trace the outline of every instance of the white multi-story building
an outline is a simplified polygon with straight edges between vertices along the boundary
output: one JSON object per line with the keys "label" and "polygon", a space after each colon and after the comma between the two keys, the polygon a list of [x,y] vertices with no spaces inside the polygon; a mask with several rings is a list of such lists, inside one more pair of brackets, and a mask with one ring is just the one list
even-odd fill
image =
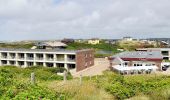
{"label": "white multi-story building", "polygon": [[79,71],[91,66],[94,64],[94,57],[93,50],[79,50],[75,51],[65,50],[59,50],[51,49],[53,50],[39,49],[9,49],[4,48],[0,49],[0,66],[4,66],[9,65],[18,66],[23,68],[27,67],[36,66],[56,67],[63,67],[70,70],[70,69],[74,69],[77,71]]}

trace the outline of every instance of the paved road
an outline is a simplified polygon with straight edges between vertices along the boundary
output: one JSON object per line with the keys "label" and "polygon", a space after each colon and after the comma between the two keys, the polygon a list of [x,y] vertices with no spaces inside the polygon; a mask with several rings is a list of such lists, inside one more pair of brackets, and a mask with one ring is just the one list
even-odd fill
{"label": "paved road", "polygon": [[72,73],[73,77],[79,77],[80,75],[87,76],[101,75],[103,71],[107,70],[109,67],[109,61],[107,59],[103,58],[96,58],[95,61],[95,65],[91,67],[81,71],[77,72],[73,74]]}

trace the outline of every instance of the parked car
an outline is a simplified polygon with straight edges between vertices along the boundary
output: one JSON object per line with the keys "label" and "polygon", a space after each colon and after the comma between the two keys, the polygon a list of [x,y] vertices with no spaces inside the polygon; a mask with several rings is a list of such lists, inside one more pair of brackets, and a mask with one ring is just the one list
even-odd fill
{"label": "parked car", "polygon": [[162,70],[165,71],[170,67],[170,65],[164,65],[163,67],[162,65]]}

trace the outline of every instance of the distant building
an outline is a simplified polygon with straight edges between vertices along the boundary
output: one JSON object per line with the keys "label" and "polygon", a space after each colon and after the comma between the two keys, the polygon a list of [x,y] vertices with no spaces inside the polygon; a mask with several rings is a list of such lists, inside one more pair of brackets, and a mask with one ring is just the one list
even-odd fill
{"label": "distant building", "polygon": [[36,44],[36,48],[39,49],[63,49],[67,47],[68,46],[64,43],[56,41],[52,41],[48,42],[40,42]]}
{"label": "distant building", "polygon": [[100,40],[97,38],[93,38],[88,40],[88,44],[90,44],[95,45],[100,43]]}
{"label": "distant building", "polygon": [[61,40],[61,42],[66,44],[73,43],[74,43],[74,39],[68,39],[64,38],[66,39]]}
{"label": "distant building", "polygon": [[119,39],[108,39],[104,41],[106,42],[105,43],[109,44],[113,44],[113,45],[117,43],[118,43]]}
{"label": "distant building", "polygon": [[161,63],[163,59],[162,54],[160,52],[156,51],[134,51],[130,52],[123,52],[113,56],[109,57],[110,65],[110,67],[114,70],[120,72],[118,73],[128,74],[132,74],[130,73],[134,74],[134,70],[137,73],[144,73],[141,71],[148,71],[159,70],[157,69],[161,70]]}
{"label": "distant building", "polygon": [[88,41],[84,39],[83,39],[75,39],[74,41],[77,43],[84,43]]}
{"label": "distant building", "polygon": [[170,47],[170,38],[148,38],[147,40],[158,42],[156,43],[159,44],[161,48],[162,47]]}
{"label": "distant building", "polygon": [[36,66],[54,67],[62,67],[73,72],[79,71],[85,69],[94,65],[94,50],[90,49],[78,50],[74,51],[66,50],[57,50],[53,49],[49,50],[43,49],[11,49],[1,48],[0,51],[0,66],[12,65],[13,66],[18,66],[22,68]]}
{"label": "distant building", "polygon": [[123,41],[132,41],[134,39],[131,37],[123,37]]}

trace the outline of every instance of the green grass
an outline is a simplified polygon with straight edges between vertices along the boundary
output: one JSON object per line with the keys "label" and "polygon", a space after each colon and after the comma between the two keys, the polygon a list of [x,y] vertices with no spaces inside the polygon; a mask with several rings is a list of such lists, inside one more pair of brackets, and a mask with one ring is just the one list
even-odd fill
{"label": "green grass", "polygon": [[[95,56],[96,57],[98,58],[103,57],[107,57],[119,52],[117,49],[119,47],[116,45],[107,44],[103,42],[102,42],[99,44],[94,45],[86,43],[75,43],[77,42],[68,44],[68,47],[65,49],[71,50],[86,49],[90,49],[88,48],[93,49],[96,51]],[[105,53],[107,54],[101,53],[97,53],[97,51],[104,51],[108,52],[107,51],[111,53]]]}
{"label": "green grass", "polygon": [[29,49],[33,46],[35,45],[32,43],[24,44],[20,43],[14,44],[7,44],[3,43],[5,44],[0,44],[0,48],[22,48]]}
{"label": "green grass", "polygon": [[85,49],[92,48],[98,50],[103,50],[117,52],[117,46],[116,45],[112,45],[101,42],[100,44],[92,45],[93,44],[81,43],[72,43],[68,44],[67,50],[68,49]]}

